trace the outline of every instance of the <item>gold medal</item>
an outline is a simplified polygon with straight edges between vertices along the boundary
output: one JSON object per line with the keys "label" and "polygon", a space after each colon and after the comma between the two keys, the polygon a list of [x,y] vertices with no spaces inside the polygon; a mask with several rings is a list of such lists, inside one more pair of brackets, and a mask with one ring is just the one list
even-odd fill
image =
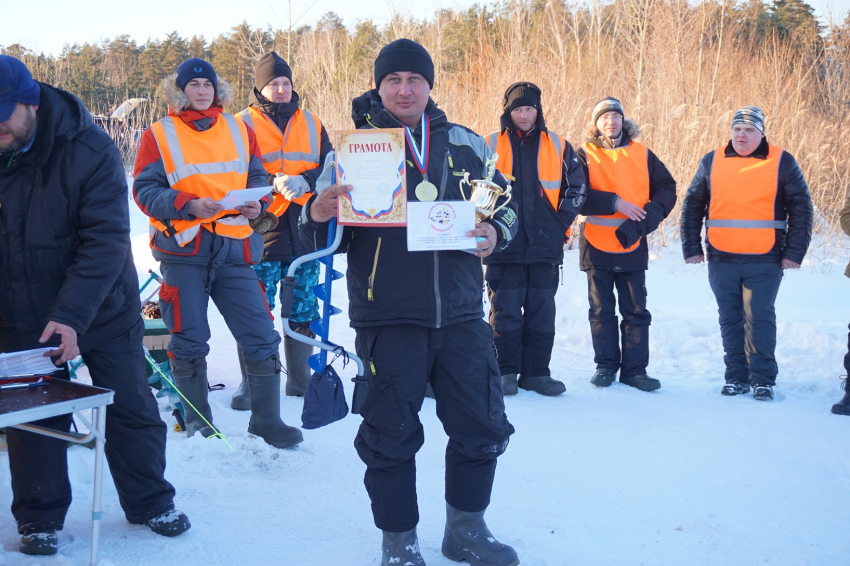
{"label": "gold medal", "polygon": [[415,195],[420,202],[424,202],[435,201],[438,196],[438,191],[435,185],[426,180],[424,180],[415,187]]}

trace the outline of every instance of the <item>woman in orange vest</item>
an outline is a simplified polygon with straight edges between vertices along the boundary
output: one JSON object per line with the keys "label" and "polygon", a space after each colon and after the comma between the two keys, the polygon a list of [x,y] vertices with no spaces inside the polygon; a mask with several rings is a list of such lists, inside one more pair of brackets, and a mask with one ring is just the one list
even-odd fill
{"label": "woman in orange vest", "polygon": [[778,369],[774,354],[776,342],[776,322],[774,306],[784,269],[796,269],[800,267],[811,239],[813,207],[807,184],[794,156],[766,141],[763,112],[756,106],[744,106],[733,116],[731,142],[704,156],[684,199],[681,220],[681,236],[685,261],[689,264],[702,263],[705,259],[700,236],[705,218],[709,282],[717,300],[726,369],[722,395],[732,396],[749,393],[751,387],[757,400],[772,400]]}
{"label": "woman in orange vest", "polygon": [[[255,131],[270,185],[275,185],[274,203],[264,214],[267,230],[263,232],[264,250],[262,261],[253,266],[264,286],[269,308],[273,311],[279,283],[286,274],[293,259],[308,253],[295,235],[302,206],[310,197],[326,157],[333,149],[325,129],[318,117],[300,108],[299,94],[293,89],[292,72],[286,61],[273,51],[262,56],[254,67],[254,87],[249,96],[249,108],[236,115]],[[312,289],[317,285],[320,271],[319,262],[314,260],[299,266],[295,273],[296,283],[291,311],[280,315],[289,320],[290,327],[298,333],[314,337],[309,324],[319,317],[318,301]],[[283,340],[287,374],[285,389],[286,395],[303,396],[311,374],[308,359],[314,348],[284,334]],[[251,401],[243,363],[242,368],[242,382],[231,402],[231,407],[238,410],[249,410]]]}
{"label": "woman in orange vest", "polygon": [[222,109],[233,100],[233,88],[217,75],[210,63],[196,58],[185,61],[163,81],[162,91],[169,105],[169,115],[151,126],[143,135],[135,167],[133,190],[137,205],[150,217],[153,257],[160,261],[164,282],[159,292],[162,316],[171,334],[168,353],[175,385],[185,397],[184,410],[188,436],[198,432],[207,437],[217,434],[207,396],[208,389],[206,360],[210,331],[207,319],[208,302],[211,297],[244,353],[247,376],[251,389],[260,393],[251,398],[251,417],[247,431],[278,447],[292,446],[304,440],[299,429],[287,426],[280,418],[280,338],[274,328],[261,285],[251,267],[262,257],[263,239],[248,223],[256,218],[272,203],[269,194],[246,201],[229,209],[218,203],[228,193],[254,187],[270,187],[253,130]]}
{"label": "woman in orange vest", "polygon": [[[644,391],[652,391],[661,387],[659,381],[646,374],[649,360],[648,328],[652,319],[646,305],[645,271],[648,267],[648,248],[646,238],[671,213],[676,201],[676,183],[662,162],[644,145],[636,141],[640,131],[635,122],[625,118],[620,100],[607,96],[596,104],[586,132],[587,142],[576,151],[586,173],[590,192],[581,213],[588,216],[581,231],[580,250],[580,268],[587,273],[590,325],[597,369],[590,382],[599,387],[609,387],[620,373],[620,382]],[[618,303],[623,319],[619,333],[615,308]]]}

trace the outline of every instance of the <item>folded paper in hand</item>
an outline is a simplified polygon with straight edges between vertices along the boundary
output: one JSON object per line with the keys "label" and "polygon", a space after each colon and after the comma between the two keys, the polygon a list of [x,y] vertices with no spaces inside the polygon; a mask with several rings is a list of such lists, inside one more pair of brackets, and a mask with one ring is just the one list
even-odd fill
{"label": "folded paper in hand", "polygon": [[18,376],[48,374],[60,370],[53,363],[49,357],[44,357],[44,353],[48,352],[55,349],[49,347],[17,352],[0,354],[0,378],[12,376]]}
{"label": "folded paper in hand", "polygon": [[254,187],[253,188],[241,189],[230,191],[221,199],[215,203],[222,206],[226,210],[232,210],[236,207],[245,205],[247,202],[258,201],[263,197],[272,192],[273,188],[272,186]]}

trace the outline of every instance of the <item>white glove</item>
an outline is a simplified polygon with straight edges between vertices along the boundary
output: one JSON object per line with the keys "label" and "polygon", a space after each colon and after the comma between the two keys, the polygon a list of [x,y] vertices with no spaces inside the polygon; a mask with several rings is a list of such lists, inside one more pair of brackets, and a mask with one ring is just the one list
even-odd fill
{"label": "white glove", "polygon": [[285,198],[291,201],[300,197],[310,191],[309,183],[300,175],[296,175],[290,176],[277,173],[274,182],[274,190],[279,193]]}
{"label": "white glove", "polygon": [[335,167],[335,151],[330,151],[326,157],[322,172],[316,181],[315,188],[317,194],[332,184],[333,171]]}

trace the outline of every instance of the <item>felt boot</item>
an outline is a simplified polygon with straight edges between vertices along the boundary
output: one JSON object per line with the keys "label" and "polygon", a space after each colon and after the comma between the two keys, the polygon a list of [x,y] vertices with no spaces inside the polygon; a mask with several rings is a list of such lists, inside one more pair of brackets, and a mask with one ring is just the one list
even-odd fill
{"label": "felt boot", "polygon": [[518,556],[513,548],[497,541],[489,530],[484,520],[484,511],[476,512],[467,512],[461,511],[447,504],[447,518],[442,545],[442,552],[444,556],[456,561],[466,561],[472,566],[517,566],[520,562]]}

